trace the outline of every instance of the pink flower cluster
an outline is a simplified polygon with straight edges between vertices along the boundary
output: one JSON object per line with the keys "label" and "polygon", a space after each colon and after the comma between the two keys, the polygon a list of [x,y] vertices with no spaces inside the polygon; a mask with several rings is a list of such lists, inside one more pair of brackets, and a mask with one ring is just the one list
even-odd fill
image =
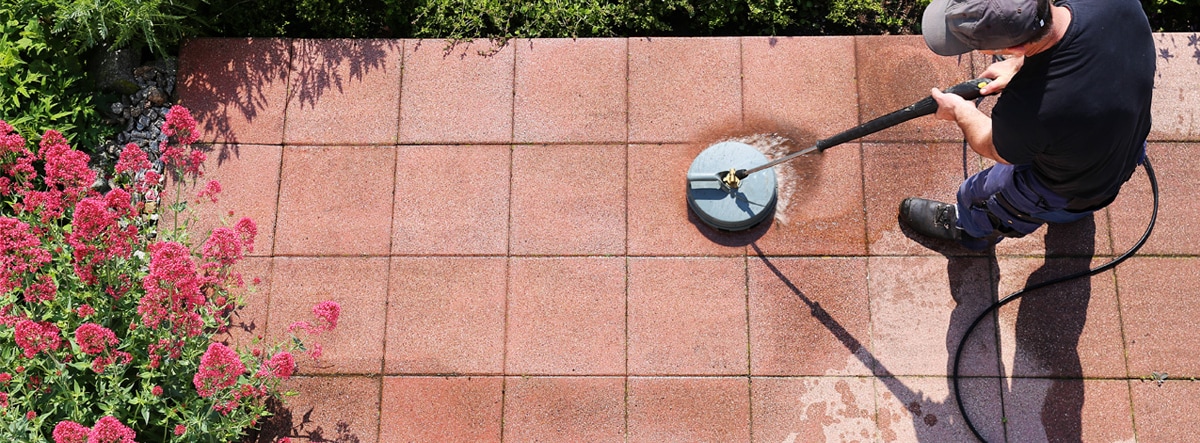
{"label": "pink flower cluster", "polygon": [[92,363],[93,372],[102,373],[110,365],[116,363],[120,360],[121,364],[127,364],[131,362],[133,356],[127,352],[110,349],[119,343],[114,331],[94,323],[84,323],[75,330],[75,341],[85,354],[95,356]]}
{"label": "pink flower cluster", "polygon": [[181,106],[172,106],[166,116],[166,121],[162,128],[162,133],[169,138],[162,143],[160,148],[162,161],[183,174],[197,177],[203,175],[201,168],[207,156],[201,151],[197,150],[185,150],[185,147],[198,140],[198,134],[196,130],[196,123],[187,109]]}
{"label": "pink flower cluster", "polygon": [[136,192],[140,194],[145,194],[155,187],[160,181],[161,177],[156,171],[152,170],[148,155],[135,144],[129,142],[122,151],[114,170],[118,174],[124,174],[129,176]]}
{"label": "pink flower cluster", "polygon": [[202,322],[198,309],[206,303],[202,290],[206,280],[197,273],[197,268],[187,247],[177,242],[159,242],[150,245],[151,259],[149,266],[149,273],[142,282],[146,292],[139,301],[138,311],[145,326],[156,330],[165,321],[171,326],[174,332],[191,336],[201,334]]}
{"label": "pink flower cluster", "polygon": [[199,370],[193,377],[193,383],[200,396],[206,398],[213,396],[216,392],[230,387],[236,384],[240,375],[246,372],[246,368],[235,351],[220,343],[212,343],[201,358]]}
{"label": "pink flower cluster", "polygon": [[11,195],[25,188],[31,178],[37,174],[33,166],[33,154],[26,146],[26,140],[15,132],[13,127],[4,121],[0,119],[0,197]]}
{"label": "pink flower cluster", "polygon": [[[288,326],[288,333],[294,333],[298,331],[302,331],[312,335],[317,335],[334,329],[337,325],[341,310],[340,306],[337,302],[331,301],[325,301],[319,303],[313,307],[312,312],[319,320],[316,326],[305,321],[297,321]],[[309,346],[308,354],[312,359],[320,359],[323,352],[322,346],[318,343],[314,343]]]}
{"label": "pink flower cluster", "polygon": [[14,218],[0,217],[0,294],[6,293],[22,286],[24,279],[42,269],[51,259],[50,254],[42,248],[42,244],[29,225]]}
{"label": "pink flower cluster", "polygon": [[63,216],[67,208],[73,206],[87,196],[97,174],[88,167],[89,157],[84,153],[71,148],[61,133],[49,129],[40,141],[37,156],[43,163],[45,191],[36,191],[31,188],[29,180],[20,191],[23,201],[14,206],[21,211],[31,213],[40,213],[42,221],[48,223]]}
{"label": "pink flower cluster", "polygon": [[132,197],[125,191],[118,188],[112,190],[103,198],[88,197],[82,200],[76,205],[72,223],[73,229],[66,239],[73,249],[74,265],[76,272],[85,283],[94,284],[98,281],[94,270],[105,261],[116,258],[130,258],[138,238],[137,225],[127,222],[123,228],[121,221],[133,218],[135,214],[131,205]]}
{"label": "pink flower cluster", "polygon": [[113,416],[105,416],[97,421],[91,429],[71,421],[61,421],[55,427],[52,434],[55,443],[135,443],[136,433]]}
{"label": "pink flower cluster", "polygon": [[283,379],[288,379],[294,372],[296,368],[294,357],[291,353],[285,351],[281,351],[272,356],[271,358],[265,361],[259,371],[258,376],[264,376],[271,375]]}
{"label": "pink flower cluster", "polygon": [[52,352],[58,350],[61,345],[61,330],[51,322],[36,322],[25,319],[17,323],[14,330],[16,343],[23,351],[24,358],[33,358],[37,353],[45,351]]}

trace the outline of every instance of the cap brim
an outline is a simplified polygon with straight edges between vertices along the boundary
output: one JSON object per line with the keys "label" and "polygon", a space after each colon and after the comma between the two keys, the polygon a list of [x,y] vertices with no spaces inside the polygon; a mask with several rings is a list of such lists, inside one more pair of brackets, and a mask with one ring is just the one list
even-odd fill
{"label": "cap brim", "polygon": [[973,48],[953,35],[947,27],[946,12],[951,0],[933,0],[924,11],[922,21],[922,33],[928,47],[937,54],[944,56],[951,56],[963,54],[972,51]]}

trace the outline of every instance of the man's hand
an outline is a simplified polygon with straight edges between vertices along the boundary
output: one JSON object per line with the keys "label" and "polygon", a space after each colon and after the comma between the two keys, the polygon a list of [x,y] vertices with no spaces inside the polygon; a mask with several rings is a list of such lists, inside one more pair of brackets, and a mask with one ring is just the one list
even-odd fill
{"label": "man's hand", "polygon": [[955,94],[951,94],[945,93],[935,87],[931,91],[931,95],[938,104],[938,109],[936,112],[935,117],[941,120],[958,122],[959,114],[963,112],[963,107],[969,107],[974,110],[975,108],[974,104]]}
{"label": "man's hand", "polygon": [[981,77],[993,79],[993,81],[980,90],[983,95],[989,95],[1003,90],[1010,81],[1021,68],[1023,66],[1024,56],[1016,56],[1003,61],[991,64],[981,75]]}

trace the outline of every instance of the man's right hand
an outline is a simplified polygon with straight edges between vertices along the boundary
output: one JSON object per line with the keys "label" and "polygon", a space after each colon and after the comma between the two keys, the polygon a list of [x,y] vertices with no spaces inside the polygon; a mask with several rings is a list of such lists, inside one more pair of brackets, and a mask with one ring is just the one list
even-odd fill
{"label": "man's right hand", "polygon": [[1023,66],[1024,56],[1017,56],[1002,61],[991,64],[981,75],[981,77],[993,79],[993,81],[980,90],[983,95],[991,95],[1004,89],[1009,82],[1021,68]]}

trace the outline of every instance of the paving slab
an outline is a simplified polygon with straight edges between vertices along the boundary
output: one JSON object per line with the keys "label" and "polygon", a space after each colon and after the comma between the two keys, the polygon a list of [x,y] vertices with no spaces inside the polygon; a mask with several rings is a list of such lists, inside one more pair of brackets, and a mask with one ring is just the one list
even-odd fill
{"label": "paving slab", "polygon": [[750,259],[749,279],[750,283],[749,307],[751,371],[754,375],[797,376],[870,375],[875,365],[871,350],[870,311],[866,282],[867,262],[865,258],[778,258],[756,257]]}
{"label": "paving slab", "polygon": [[276,441],[280,438],[289,438],[293,441],[306,442],[352,441],[365,443],[387,441],[379,439],[380,411],[380,379],[368,377],[295,377],[285,382],[283,388],[299,393],[297,397],[288,397],[283,411],[270,419],[274,435],[269,441]]}
{"label": "paving slab", "polygon": [[874,381],[870,378],[846,377],[753,377],[751,381],[751,388],[753,441],[765,442],[836,441],[880,441],[876,422],[876,413]]}
{"label": "paving slab", "polygon": [[391,232],[391,253],[402,255],[495,255],[508,253],[508,229],[510,213],[511,160],[512,150],[507,146],[482,145],[397,146],[395,176],[396,189]]}
{"label": "paving slab", "polygon": [[624,375],[626,368],[626,299],[625,259],[613,257],[564,257],[560,258],[513,258],[510,267],[507,313],[506,373],[528,375]]}
{"label": "paving slab", "polygon": [[1151,381],[1129,381],[1133,400],[1133,413],[1137,436],[1140,441],[1188,441],[1200,431],[1200,419],[1192,412],[1195,400],[1200,394],[1200,383],[1190,380],[1168,381],[1161,384]]}
{"label": "paving slab", "polygon": [[177,89],[179,104],[187,107],[197,122],[201,142],[272,144],[281,144],[284,139],[284,124],[288,98],[288,79],[291,64],[292,44],[290,39],[267,39],[245,38],[215,39],[205,38],[185,41],[180,50]]}
{"label": "paving slab", "polygon": [[386,442],[409,441],[462,441],[495,442],[501,441],[504,382],[503,377],[406,377],[383,377],[380,411],[380,441]]}
{"label": "paving slab", "polygon": [[745,377],[711,377],[697,378],[675,377],[632,377],[628,383],[628,442],[695,441],[750,441],[750,420],[749,383]]}
{"label": "paving slab", "polygon": [[1009,379],[1004,396],[1008,442],[1077,440],[1084,441],[1136,441],[1129,397],[1129,382],[1125,380],[1090,380],[1074,378],[1063,379],[1027,378]]}
{"label": "paving slab", "polygon": [[[1194,222],[1200,215],[1200,206],[1194,203],[1193,189],[1200,185],[1200,179],[1194,172],[1200,165],[1194,154],[1200,145],[1196,143],[1151,143],[1148,148],[1148,153],[1160,190],[1158,215],[1150,237],[1140,252],[1153,255],[1184,255],[1193,256],[1200,253],[1200,240],[1191,232]],[[1154,208],[1154,200],[1149,177],[1144,169],[1138,169],[1108,210],[1112,221],[1114,249],[1122,252],[1134,246],[1145,232]]]}
{"label": "paving slab", "polygon": [[1200,377],[1200,332],[1193,326],[1200,307],[1194,301],[1196,276],[1200,271],[1200,263],[1193,258],[1149,257],[1134,257],[1116,269],[1117,288],[1120,299],[1121,314],[1129,363],[1129,376],[1134,378],[1149,377],[1154,373],[1166,373],[1173,377]]}
{"label": "paving slab", "polygon": [[1200,114],[1195,105],[1200,99],[1200,92],[1190,85],[1186,79],[1194,79],[1200,77],[1200,33],[1192,32],[1182,33],[1161,33],[1155,35],[1155,43],[1158,53],[1156,66],[1157,70],[1152,111],[1153,124],[1150,136],[1153,141],[1200,141]]}
{"label": "paving slab", "polygon": [[501,257],[393,257],[390,262],[387,306],[385,368],[386,374],[502,374],[504,369],[504,350],[508,260]]}
{"label": "paving slab", "polygon": [[[247,256],[273,256],[276,228],[279,183],[282,160],[282,149],[279,145],[219,144],[205,147],[206,159],[203,165],[203,175],[188,182],[176,195],[173,191],[164,196],[164,202],[177,201],[187,203],[187,210],[180,213],[178,219],[170,212],[162,221],[168,226],[187,224],[194,241],[201,242],[217,227],[231,227],[244,218],[249,218],[255,223],[257,230],[252,251],[244,251]],[[221,191],[212,197],[202,197],[197,194],[206,188],[211,181],[217,181]]]}
{"label": "paving slab", "polygon": [[455,42],[437,39],[404,40],[403,76],[400,97],[399,143],[406,144],[436,143],[506,143],[513,140],[513,82],[516,45],[486,41]]}
{"label": "paving slab", "polygon": [[505,388],[504,421],[504,441],[557,441],[624,442],[626,423],[626,385],[624,377],[508,377]]}
{"label": "paving slab", "polygon": [[[856,62],[859,108],[859,124],[908,106],[930,95],[931,88],[945,88],[973,78],[976,70],[972,56],[942,57],[931,52],[920,35],[901,36],[855,36],[855,58]],[[955,124],[928,116],[916,119],[865,137],[864,141],[905,141],[928,142],[961,140],[962,134]]]}
{"label": "paving slab", "polygon": [[[274,342],[290,339],[293,322],[319,323],[311,310],[317,304],[326,301],[335,301],[342,307],[337,327],[331,331],[312,333],[297,328],[293,334],[303,340],[308,351],[297,358],[298,371],[302,374],[377,374],[382,370],[386,315],[388,262],[386,258],[346,258],[342,257],[300,258],[278,258],[273,263],[271,293],[276,295],[272,299],[268,337]],[[316,345],[321,352],[314,356]]]}
{"label": "paving slab", "polygon": [[[960,341],[973,320],[995,300],[993,264],[986,258],[901,257],[871,257],[868,261],[872,348],[876,360],[875,375],[880,376],[943,376],[951,372]],[[994,320],[980,323],[963,353],[960,376],[998,376]]]}
{"label": "paving slab", "polygon": [[284,142],[290,144],[323,145],[394,144],[398,133],[402,45],[399,40],[359,39],[333,39],[329,40],[295,40],[291,49],[293,66],[290,71],[286,129]]}
{"label": "paving slab", "polygon": [[[1014,377],[1122,378],[1127,377],[1124,344],[1121,339],[1122,327],[1113,273],[1107,272],[1090,278],[1066,282],[1028,293],[999,311],[999,333],[1005,374]],[[1001,297],[1014,293],[1028,285],[1044,282],[1060,276],[1086,271],[1107,262],[1107,258],[1044,259],[1016,258],[999,258]]]}
{"label": "paving slab", "polygon": [[623,254],[626,249],[626,193],[621,171],[626,169],[626,145],[520,145],[513,148],[512,194],[510,198],[510,253],[514,255],[568,255]]}
{"label": "paving slab", "polygon": [[717,127],[741,126],[742,118],[741,43],[740,38],[724,37],[696,38],[633,38],[628,40],[629,142],[645,143],[684,142],[705,138],[701,136]]}
{"label": "paving slab", "polygon": [[392,203],[394,195],[396,148],[388,146],[339,147],[325,146],[286,146],[284,150],[278,205],[279,209],[275,250],[277,255],[386,255],[390,250]]}
{"label": "paving slab", "polygon": [[630,258],[628,267],[628,373],[640,375],[743,375],[748,374],[746,268],[745,258]]}
{"label": "paving slab", "polygon": [[516,39],[511,42],[515,47],[515,64],[513,119],[513,141],[517,143],[535,143],[624,142],[628,140],[627,119],[628,104],[626,75],[628,63],[626,39],[600,39]]}

